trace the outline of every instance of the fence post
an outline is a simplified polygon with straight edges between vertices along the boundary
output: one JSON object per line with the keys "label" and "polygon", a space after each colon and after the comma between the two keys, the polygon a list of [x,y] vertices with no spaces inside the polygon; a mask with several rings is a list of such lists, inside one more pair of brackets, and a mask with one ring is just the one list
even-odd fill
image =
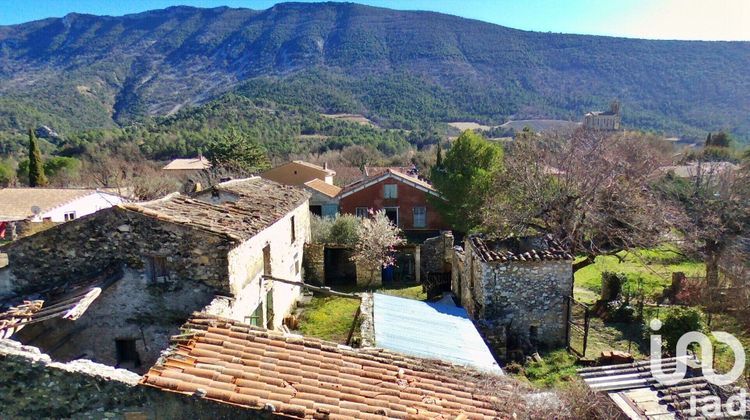
{"label": "fence post", "polygon": [[583,355],[584,359],[586,357],[589,328],[589,310],[587,306],[584,306],[584,328],[583,349]]}

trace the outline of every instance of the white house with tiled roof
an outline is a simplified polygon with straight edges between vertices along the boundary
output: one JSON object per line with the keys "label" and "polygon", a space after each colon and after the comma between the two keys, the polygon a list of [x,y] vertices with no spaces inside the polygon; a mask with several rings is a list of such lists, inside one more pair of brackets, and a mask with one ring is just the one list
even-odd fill
{"label": "white house with tiled roof", "polygon": [[0,192],[0,222],[22,221],[39,222],[45,221],[56,222],[63,222],[71,220],[123,203],[126,199],[110,190],[86,189],[27,188],[2,188]]}

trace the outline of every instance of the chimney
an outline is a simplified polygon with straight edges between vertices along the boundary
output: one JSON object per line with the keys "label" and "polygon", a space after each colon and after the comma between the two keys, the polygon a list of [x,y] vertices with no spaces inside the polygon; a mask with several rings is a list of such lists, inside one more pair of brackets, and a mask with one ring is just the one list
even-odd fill
{"label": "chimney", "polygon": [[324,161],[324,169],[327,170],[329,169],[328,166],[327,160],[325,163]]}

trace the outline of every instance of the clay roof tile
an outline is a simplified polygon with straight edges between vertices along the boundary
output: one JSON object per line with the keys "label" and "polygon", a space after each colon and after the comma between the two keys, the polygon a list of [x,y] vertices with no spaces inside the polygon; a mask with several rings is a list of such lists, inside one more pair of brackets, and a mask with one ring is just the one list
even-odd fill
{"label": "clay roof tile", "polygon": [[[238,322],[199,314],[186,323],[194,337],[187,341],[182,340],[166,353],[165,358],[142,378],[141,384],[169,391],[192,395],[198,388],[206,391],[205,398],[260,410],[268,404],[273,405],[274,414],[294,418],[413,418],[427,415],[453,418],[462,413],[478,413],[481,418],[506,417],[510,414],[493,409],[489,394],[484,394],[473,380],[481,376],[462,376],[461,381],[446,375],[444,362],[421,360],[382,350],[354,350],[318,340],[287,336],[254,328]],[[288,343],[295,343],[293,350]],[[245,334],[242,339],[236,333]]]}

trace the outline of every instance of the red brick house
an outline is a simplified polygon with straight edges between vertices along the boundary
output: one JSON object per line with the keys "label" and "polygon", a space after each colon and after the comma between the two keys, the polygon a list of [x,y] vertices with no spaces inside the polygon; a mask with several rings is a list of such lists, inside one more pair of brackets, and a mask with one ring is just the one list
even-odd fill
{"label": "red brick house", "polygon": [[428,202],[428,194],[439,198],[439,194],[428,182],[392,169],[388,169],[383,173],[363,179],[345,187],[338,196],[340,212],[352,214],[359,216],[365,216],[369,209],[378,210],[385,210],[387,215],[393,222],[407,233],[427,233],[450,228],[442,220],[436,209]]}

